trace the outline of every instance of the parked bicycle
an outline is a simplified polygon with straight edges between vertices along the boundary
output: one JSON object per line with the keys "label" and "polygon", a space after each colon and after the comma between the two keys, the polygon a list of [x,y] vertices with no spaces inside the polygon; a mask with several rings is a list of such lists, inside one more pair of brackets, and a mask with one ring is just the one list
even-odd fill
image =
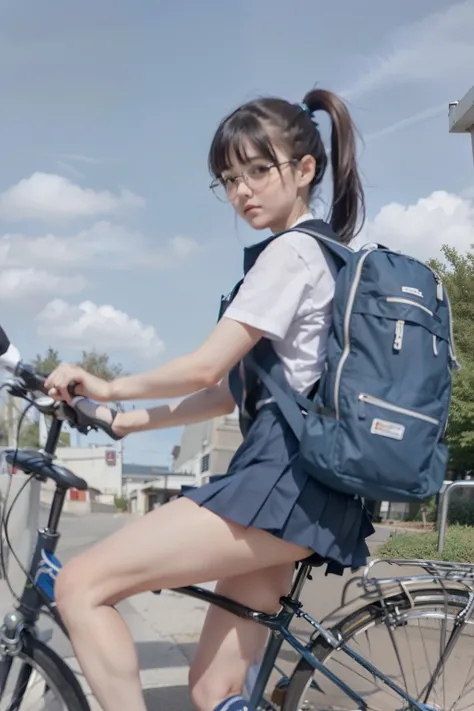
{"label": "parked bicycle", "polygon": [[[198,586],[179,588],[178,592],[218,606],[234,614],[266,627],[271,634],[249,704],[250,709],[278,709],[295,711],[299,709],[404,710],[428,711],[472,708],[474,701],[462,701],[462,694],[473,695],[472,617],[474,608],[474,566],[415,560],[389,560],[386,565],[411,566],[406,575],[373,577],[374,567],[383,561],[372,561],[358,578],[352,578],[345,587],[341,606],[328,617],[336,622],[322,624],[305,612],[300,598],[305,583],[311,572],[311,566],[299,564],[290,593],[281,599],[281,609],[274,615],[265,614]],[[55,489],[46,526],[38,530],[33,555],[25,573],[26,580],[23,591],[4,619],[0,631],[0,711],[63,709],[70,711],[89,711],[89,704],[79,681],[69,666],[40,636],[37,625],[40,614],[47,613],[67,635],[54,603],[54,581],[62,565],[55,555],[60,535],[58,527],[68,489],[87,490],[87,482],[53,461],[64,422],[85,434],[101,426],[91,416],[91,401],[80,399],[75,406],[56,402],[46,396],[43,377],[21,364],[15,368],[14,378],[3,385],[11,395],[24,400],[52,419],[46,444],[42,451],[10,450],[5,454],[11,466],[24,472],[32,479],[54,481]],[[283,642],[294,650],[296,663],[290,677],[285,676],[277,665]],[[8,520],[14,500],[8,511],[4,508],[1,525],[9,548]],[[265,692],[275,668],[281,676],[268,696]],[[290,632],[290,626],[299,620],[306,621],[309,631],[305,634],[299,629]],[[361,592],[353,599],[347,600],[353,587]],[[407,643],[408,651],[401,650],[400,641]],[[462,692],[453,690],[458,681]],[[372,653],[377,663],[367,660]]]}

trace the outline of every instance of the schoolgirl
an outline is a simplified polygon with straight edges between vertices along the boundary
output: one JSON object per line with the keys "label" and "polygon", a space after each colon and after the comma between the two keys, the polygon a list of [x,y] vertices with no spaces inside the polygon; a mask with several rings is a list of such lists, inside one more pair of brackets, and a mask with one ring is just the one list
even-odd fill
{"label": "schoolgirl", "polygon": [[[179,426],[232,412],[237,404],[244,438],[225,476],[192,491],[130,524],[66,564],[56,583],[57,605],[68,630],[81,667],[100,704],[107,711],[145,711],[136,654],[127,626],[112,605],[137,592],[219,580],[216,590],[256,609],[269,612],[277,611],[280,597],[288,592],[296,562],[310,557],[333,573],[364,565],[368,552],[365,540],[374,530],[360,500],[337,492],[318,483],[302,469],[297,457],[298,444],[275,402],[246,365],[246,359],[276,357],[291,388],[306,395],[315,389],[324,367],[336,271],[331,258],[315,239],[296,230],[299,224],[314,217],[310,207],[328,167],[328,157],[314,115],[321,111],[329,115],[331,126],[332,205],[328,222],[321,226],[336,239],[349,244],[363,218],[363,195],[356,162],[355,135],[349,112],[340,98],[328,91],[312,90],[299,105],[277,98],[264,98],[246,103],[221,121],[208,154],[214,192],[230,203],[239,216],[256,230],[269,230],[273,236],[294,226],[295,230],[245,249],[243,281],[223,306],[218,324],[198,349],[149,372],[105,382],[75,366],[62,365],[51,374],[47,384],[55,398],[69,398],[67,387],[73,381],[79,384],[77,391],[98,401],[183,398],[176,404],[117,414],[111,425],[119,435],[150,429]],[[246,673],[265,641],[264,628],[210,606],[189,678],[193,702],[200,711],[240,711],[246,704],[241,695]],[[112,419],[111,411],[99,405],[97,417]]]}

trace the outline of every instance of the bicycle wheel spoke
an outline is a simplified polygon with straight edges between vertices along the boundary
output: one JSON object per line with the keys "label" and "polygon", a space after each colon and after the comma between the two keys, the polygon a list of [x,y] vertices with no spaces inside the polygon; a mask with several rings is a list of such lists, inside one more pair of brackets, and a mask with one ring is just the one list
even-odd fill
{"label": "bicycle wheel spoke", "polygon": [[[463,708],[460,708],[456,705],[461,698],[461,694],[464,692],[474,692],[474,676],[470,678],[467,676],[463,686],[459,695],[451,707],[449,711],[463,711]],[[469,671],[472,672],[474,669],[474,659],[471,663]],[[473,684],[470,687],[469,684]]]}
{"label": "bicycle wheel spoke", "polygon": [[[370,711],[409,711],[411,704],[387,684],[396,684],[408,697],[425,704],[434,711],[465,711],[474,708],[474,624],[459,616],[467,597],[465,592],[456,594],[435,589],[421,592],[418,605],[408,598],[394,596],[396,602],[388,606],[369,606],[361,609],[361,614],[349,617],[338,628],[349,632],[345,642],[384,675],[382,680],[359,664],[342,650],[328,650],[324,655],[324,644],[317,655],[330,670],[362,698]],[[320,690],[307,687],[301,693],[299,708],[327,711],[354,711],[354,702],[322,674],[317,674]],[[293,708],[283,711],[297,711]],[[360,628],[356,627],[360,618]]]}
{"label": "bicycle wheel spoke", "polygon": [[[413,678],[415,686],[415,694],[416,698],[419,698],[419,691],[418,684],[416,679],[415,670],[415,662],[411,648],[411,646],[409,646],[410,667],[412,671]],[[408,628],[404,627],[404,631],[407,644],[407,646],[409,641],[408,636],[407,629]]]}
{"label": "bicycle wheel spoke", "polygon": [[38,670],[23,662],[19,658],[14,660],[5,691],[0,701],[0,711],[67,711],[65,704],[49,686],[48,681]]}

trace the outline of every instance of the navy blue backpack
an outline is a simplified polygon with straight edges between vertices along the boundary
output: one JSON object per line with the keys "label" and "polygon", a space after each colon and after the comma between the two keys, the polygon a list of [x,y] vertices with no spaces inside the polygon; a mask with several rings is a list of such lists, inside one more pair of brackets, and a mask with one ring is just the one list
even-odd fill
{"label": "navy blue backpack", "polygon": [[291,228],[312,236],[331,253],[338,266],[333,307],[333,322],[329,333],[326,364],[314,400],[303,398],[289,387],[276,356],[258,360],[251,352],[245,361],[272,394],[286,420],[300,442],[300,456],[308,473],[319,481],[336,490],[374,500],[401,501],[421,501],[441,490],[448,463],[448,448],[444,440],[451,397],[451,370],[458,367],[454,352],[451,313],[448,295],[438,275],[421,261],[380,246],[372,246],[356,252],[330,238],[331,233],[324,221],[310,220]]}

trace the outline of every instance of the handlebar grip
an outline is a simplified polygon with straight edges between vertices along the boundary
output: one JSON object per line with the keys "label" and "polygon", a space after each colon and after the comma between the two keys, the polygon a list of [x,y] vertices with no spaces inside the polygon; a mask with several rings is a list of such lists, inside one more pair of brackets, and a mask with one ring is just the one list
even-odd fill
{"label": "handlebar grip", "polygon": [[[117,410],[96,402],[88,398],[80,396],[75,396],[72,400],[72,405],[79,415],[84,417],[86,424],[100,429],[106,433],[111,438],[117,441],[123,438],[123,436],[118,435],[113,431],[112,426],[116,416],[118,414]],[[112,413],[112,422],[109,424],[97,416],[97,408],[101,406],[105,407]]]}
{"label": "handlebar grip", "polygon": [[71,381],[68,386],[67,389],[68,393],[72,397],[70,398],[81,397],[77,395],[75,391],[79,384],[77,381]]}
{"label": "handlebar grip", "polygon": [[46,377],[38,373],[36,373],[31,365],[24,363],[20,361],[17,365],[14,372],[24,383],[27,388],[32,391],[36,390],[42,392],[47,395],[48,393],[45,387]]}

